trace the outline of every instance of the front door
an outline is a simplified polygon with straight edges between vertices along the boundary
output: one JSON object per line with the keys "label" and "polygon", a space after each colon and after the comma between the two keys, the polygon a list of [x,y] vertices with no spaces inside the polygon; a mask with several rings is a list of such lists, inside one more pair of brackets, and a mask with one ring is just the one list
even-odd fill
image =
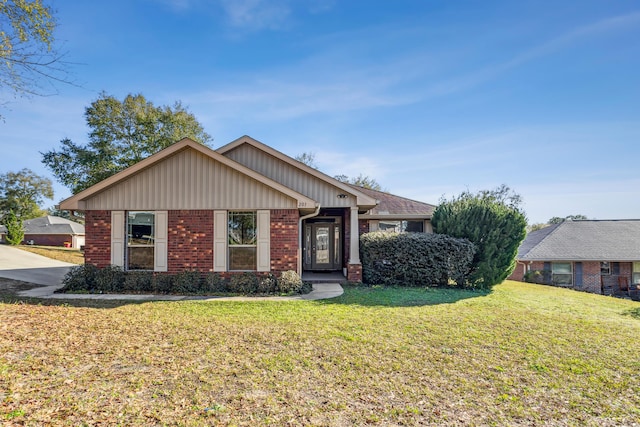
{"label": "front door", "polygon": [[327,222],[314,222],[305,225],[304,251],[304,269],[311,270],[337,270],[341,269],[340,255],[341,241],[340,224]]}

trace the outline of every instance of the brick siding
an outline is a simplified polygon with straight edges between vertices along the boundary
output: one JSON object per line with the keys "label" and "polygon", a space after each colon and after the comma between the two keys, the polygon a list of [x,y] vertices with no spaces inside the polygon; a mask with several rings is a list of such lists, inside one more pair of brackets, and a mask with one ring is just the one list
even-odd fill
{"label": "brick siding", "polygon": [[[602,281],[604,281],[610,286],[617,287],[618,277],[627,277],[630,284],[632,277],[632,262],[619,262],[619,274],[614,273],[614,262],[610,262],[611,271],[609,275],[601,275],[601,261],[572,261],[573,283],[572,288],[578,290],[600,294],[602,291]],[[518,263],[516,268],[509,278],[511,280],[523,281],[523,278],[528,262],[525,264]],[[551,284],[551,274],[547,273],[539,276],[534,277],[533,281],[537,283],[547,284]],[[544,269],[544,261],[535,261],[530,264],[529,271],[538,271],[542,272]],[[582,283],[578,284],[576,278],[576,262],[581,262],[582,266]]]}
{"label": "brick siding", "polygon": [[110,265],[111,261],[111,211],[99,210],[101,211],[85,211],[85,246],[84,255],[86,264],[92,264],[100,268]]}
{"label": "brick siding", "polygon": [[298,259],[299,231],[298,226],[299,214],[298,210],[291,209],[289,210],[271,210],[270,219],[270,236],[271,258],[271,271],[277,275],[284,271],[290,270],[297,271]]}
{"label": "brick siding", "polygon": [[72,243],[72,235],[66,234],[25,234],[23,241],[26,242],[33,240],[35,245],[52,246],[64,246],[65,242]]}
{"label": "brick siding", "polygon": [[213,271],[213,210],[170,210],[168,214],[168,273],[175,273],[187,269],[196,269],[202,272],[208,272]]}

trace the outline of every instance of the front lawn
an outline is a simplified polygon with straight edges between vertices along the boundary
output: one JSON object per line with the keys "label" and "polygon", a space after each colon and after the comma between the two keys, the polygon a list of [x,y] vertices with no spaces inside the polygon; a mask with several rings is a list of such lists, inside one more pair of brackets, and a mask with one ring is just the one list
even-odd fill
{"label": "front lawn", "polygon": [[57,260],[77,264],[84,264],[84,255],[80,250],[53,246],[42,246],[20,245],[16,246],[16,248]]}
{"label": "front lawn", "polygon": [[518,425],[634,425],[640,416],[640,303],[551,287],[506,281],[489,293],[405,289],[347,288],[344,296],[326,301],[253,302],[159,302],[136,304],[101,302],[44,305],[32,303],[0,303],[0,420],[27,425],[216,425]]}

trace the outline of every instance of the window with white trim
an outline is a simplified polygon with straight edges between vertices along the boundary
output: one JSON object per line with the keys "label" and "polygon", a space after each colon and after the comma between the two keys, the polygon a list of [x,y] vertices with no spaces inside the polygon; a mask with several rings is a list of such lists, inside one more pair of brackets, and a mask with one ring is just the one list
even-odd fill
{"label": "window with white trim", "polygon": [[228,267],[230,271],[255,271],[257,267],[257,229],[256,212],[228,212]]}
{"label": "window with white trim", "polygon": [[127,223],[126,227],[127,233],[126,270],[154,270],[155,261],[155,217],[154,212],[142,212],[132,211],[127,213]]}
{"label": "window with white trim", "polygon": [[393,232],[417,232],[421,233],[424,232],[424,220],[380,220],[378,224],[378,228],[380,231]]}
{"label": "window with white trim", "polygon": [[603,275],[610,275],[611,273],[611,267],[610,262],[600,262],[600,274]]}

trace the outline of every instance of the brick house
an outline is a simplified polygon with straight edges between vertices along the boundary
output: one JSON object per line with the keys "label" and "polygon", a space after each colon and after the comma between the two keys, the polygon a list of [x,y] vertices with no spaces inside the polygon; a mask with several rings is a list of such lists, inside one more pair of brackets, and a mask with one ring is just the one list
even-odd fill
{"label": "brick house", "polygon": [[[71,248],[78,249],[85,244],[85,230],[84,225],[78,223],[64,218],[49,215],[43,217],[26,220],[22,223],[25,233],[23,240],[24,243],[48,246],[67,246]],[[0,242],[5,241],[6,230],[6,226],[0,226]]]}
{"label": "brick house", "polygon": [[280,273],[290,269],[302,274],[307,271],[340,271],[349,281],[361,281],[362,274],[359,252],[359,232],[377,229],[431,232],[430,220],[435,206],[343,183],[291,158],[247,135],[215,150],[186,138],[117,174],[61,202],[59,209],[84,211],[86,229],[85,262],[101,267],[116,265],[129,270],[148,270],[160,272],[176,272],[187,269],[225,273],[248,271]]}
{"label": "brick house", "polygon": [[635,292],[640,281],[640,220],[577,220],[567,221],[529,233],[519,248],[516,267],[509,279],[522,281],[526,278],[531,281],[598,293],[609,294],[630,295]]}

